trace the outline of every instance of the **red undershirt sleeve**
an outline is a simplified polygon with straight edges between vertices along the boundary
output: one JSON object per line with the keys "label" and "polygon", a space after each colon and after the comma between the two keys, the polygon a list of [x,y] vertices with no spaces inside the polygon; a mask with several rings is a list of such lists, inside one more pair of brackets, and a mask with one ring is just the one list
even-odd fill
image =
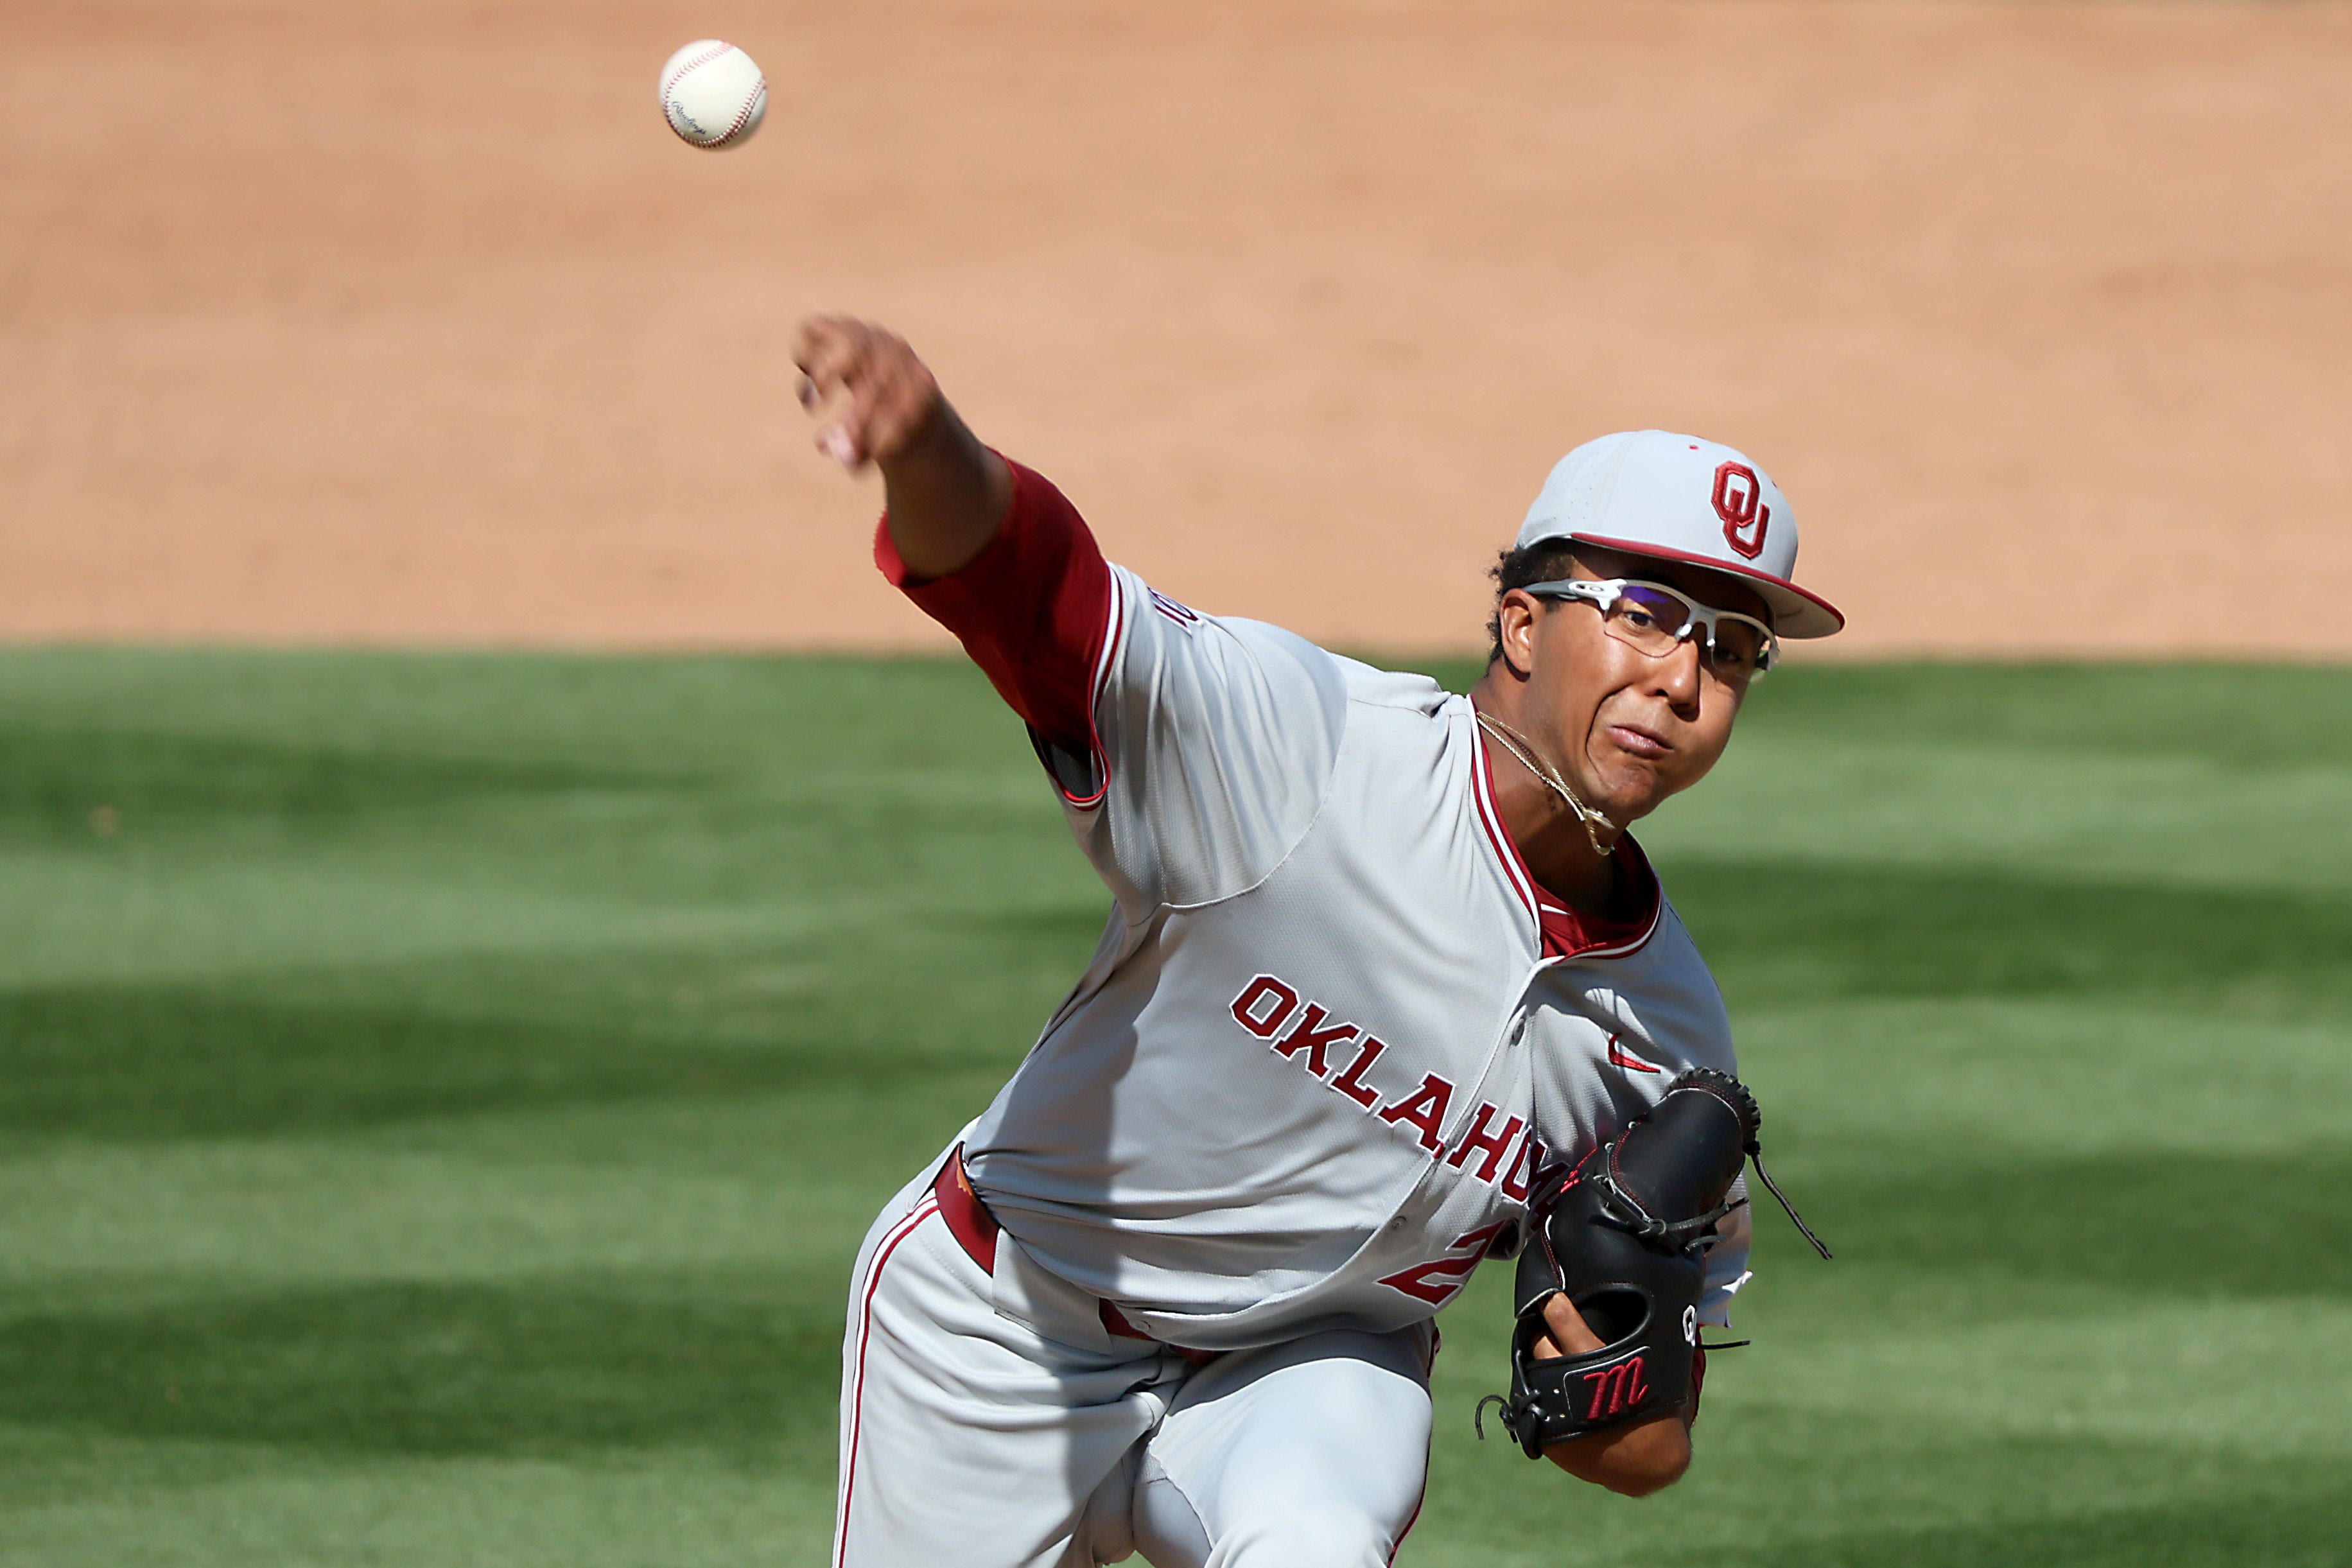
{"label": "red undershirt sleeve", "polygon": [[1007,459],[1013,481],[1013,505],[995,536],[970,563],[948,576],[927,580],[912,577],[898,553],[886,515],[877,528],[874,558],[886,578],[956,637],[1009,705],[1039,736],[1057,747],[1083,757],[1093,750],[1093,679],[1107,630],[1113,587],[1110,571],[1083,518],[1054,485],[1036,472]]}

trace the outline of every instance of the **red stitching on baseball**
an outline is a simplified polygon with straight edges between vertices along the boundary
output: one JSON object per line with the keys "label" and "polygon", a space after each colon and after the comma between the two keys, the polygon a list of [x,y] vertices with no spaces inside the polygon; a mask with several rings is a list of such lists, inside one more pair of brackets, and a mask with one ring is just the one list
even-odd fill
{"label": "red stitching on baseball", "polygon": [[[712,49],[683,62],[662,84],[661,92],[666,121],[671,118],[671,96],[678,83],[694,71],[730,53],[738,52],[735,46],[721,41]],[[762,73],[755,80],[753,89],[734,121],[725,132],[710,141],[692,143],[707,150],[716,150],[726,146],[744,132],[757,106],[761,104],[767,88]]]}
{"label": "red stitching on baseball", "polygon": [[743,132],[757,107],[761,103],[765,89],[764,75],[756,81],[752,94],[749,97],[732,126],[723,135],[706,144],[711,150],[724,147]]}
{"label": "red stitching on baseball", "polygon": [[693,70],[715,60],[734,50],[734,45],[721,42],[712,51],[682,63],[660,86],[666,107],[668,97],[679,80]]}

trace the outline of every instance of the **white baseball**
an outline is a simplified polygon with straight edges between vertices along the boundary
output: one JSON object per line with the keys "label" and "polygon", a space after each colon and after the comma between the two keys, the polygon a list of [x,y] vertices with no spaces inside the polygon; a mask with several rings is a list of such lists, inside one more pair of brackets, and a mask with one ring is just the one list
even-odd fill
{"label": "white baseball", "polygon": [[675,133],[692,145],[708,149],[723,148],[747,140],[761,123],[767,102],[766,83],[758,67],[741,49],[719,40],[707,39],[690,43],[675,52],[661,68],[660,93],[665,118]]}

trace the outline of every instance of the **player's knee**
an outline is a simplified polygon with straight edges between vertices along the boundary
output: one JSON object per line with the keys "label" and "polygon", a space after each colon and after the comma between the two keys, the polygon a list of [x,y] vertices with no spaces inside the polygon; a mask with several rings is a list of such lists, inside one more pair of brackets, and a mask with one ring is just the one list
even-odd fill
{"label": "player's knee", "polygon": [[1361,1517],[1305,1514],[1266,1520],[1221,1545],[1227,1548],[1216,1560],[1234,1568],[1384,1568],[1396,1543],[1386,1531]]}

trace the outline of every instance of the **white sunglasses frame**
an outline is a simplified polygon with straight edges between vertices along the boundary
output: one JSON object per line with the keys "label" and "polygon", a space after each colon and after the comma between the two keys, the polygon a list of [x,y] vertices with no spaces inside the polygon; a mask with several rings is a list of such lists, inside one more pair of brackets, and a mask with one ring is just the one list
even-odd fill
{"label": "white sunglasses frame", "polygon": [[1619,578],[1601,580],[1563,579],[1528,584],[1521,590],[1538,598],[1570,599],[1593,604],[1605,617],[1628,587],[1641,587],[1667,595],[1689,607],[1691,616],[1675,635],[1676,643],[1688,641],[1696,629],[1705,629],[1708,653],[1714,650],[1717,623],[1727,620],[1755,626],[1761,638],[1761,650],[1753,676],[1761,678],[1778,663],[1780,640],[1769,624],[1752,616],[1713,607],[1672,585],[1650,580]]}

